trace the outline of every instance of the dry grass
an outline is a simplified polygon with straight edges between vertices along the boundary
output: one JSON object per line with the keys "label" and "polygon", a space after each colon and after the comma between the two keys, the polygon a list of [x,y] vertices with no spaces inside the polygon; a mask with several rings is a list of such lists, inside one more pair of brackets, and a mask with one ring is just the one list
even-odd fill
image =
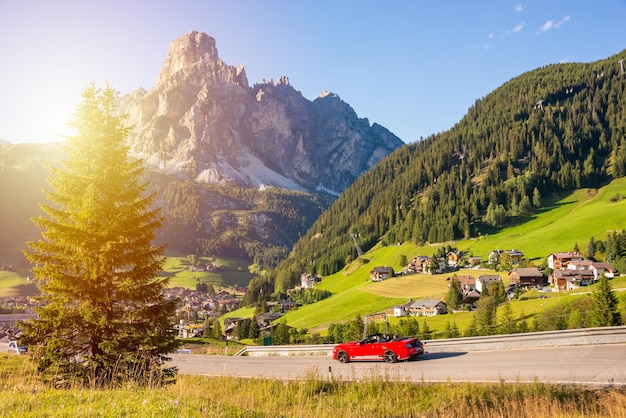
{"label": "dry grass", "polygon": [[0,356],[0,410],[3,416],[30,417],[53,416],[84,417],[339,417],[605,417],[626,418],[626,390],[622,388],[590,388],[539,384],[437,384],[394,382],[379,375],[360,382],[322,381],[313,372],[297,381],[220,377],[180,376],[176,384],[160,389],[148,389],[131,386],[115,390],[52,389],[40,383],[31,364],[22,356]]}

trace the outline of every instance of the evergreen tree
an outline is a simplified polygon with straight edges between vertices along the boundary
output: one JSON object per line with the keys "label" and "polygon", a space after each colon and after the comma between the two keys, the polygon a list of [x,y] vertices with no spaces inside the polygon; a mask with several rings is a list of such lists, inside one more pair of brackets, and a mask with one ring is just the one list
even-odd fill
{"label": "evergreen tree", "polygon": [[259,325],[257,320],[256,317],[253,317],[250,322],[249,329],[248,327],[247,334],[247,338],[250,339],[254,340],[259,337],[260,333]]}
{"label": "evergreen tree", "polygon": [[495,298],[491,296],[482,296],[478,302],[478,306],[474,314],[476,320],[478,335],[491,335],[495,334],[495,326],[497,322],[497,302]]}
{"label": "evergreen tree", "polygon": [[595,260],[596,250],[596,244],[593,237],[591,237],[587,248],[587,258],[591,260]]}
{"label": "evergreen tree", "polygon": [[464,337],[471,337],[478,336],[479,334],[478,329],[478,325],[476,315],[473,315],[471,319],[470,323],[468,327],[464,333]]}
{"label": "evergreen tree", "polygon": [[451,324],[450,321],[446,321],[445,333],[445,337],[448,338],[456,338],[460,337],[460,333],[455,320]]}
{"label": "evergreen tree", "polygon": [[412,317],[407,321],[406,326],[407,324],[406,333],[403,335],[410,336],[418,336],[421,332],[419,324],[416,318]]}
{"label": "evergreen tree", "polygon": [[603,275],[600,279],[596,290],[592,295],[591,325],[597,327],[616,326],[622,324],[621,316],[618,307],[619,300],[613,291],[608,279]]}
{"label": "evergreen tree", "polygon": [[215,320],[211,328],[212,328],[212,337],[218,339],[222,339],[223,337],[222,332],[222,328],[219,320]]}
{"label": "evergreen tree", "polygon": [[490,284],[488,288],[488,295],[494,297],[496,305],[503,303],[507,300],[506,290],[502,281],[495,281]]}
{"label": "evergreen tree", "polygon": [[49,183],[52,190],[45,193],[50,205],[40,204],[45,215],[32,219],[43,230],[41,240],[29,242],[25,255],[34,264],[33,273],[42,285],[41,307],[37,311],[39,319],[23,324],[23,342],[34,347],[33,355],[40,371],[59,381],[96,385],[119,384],[126,379],[148,384],[158,377],[163,382],[172,380],[175,370],[162,368],[167,357],[178,345],[170,331],[177,301],[166,301],[161,293],[169,279],[156,277],[163,264],[163,247],[154,247],[151,243],[162,219],[159,211],[149,209],[155,195],[143,197],[147,184],[138,184],[142,172],[141,161],[130,161],[125,141],[128,131],[121,118],[115,115],[118,93],[110,87],[99,89],[92,84],[84,89],[72,126],[77,134],[68,138],[64,146],[67,158],[60,167],[51,168]]}
{"label": "evergreen tree", "polygon": [[432,337],[432,332],[426,321],[426,319],[424,319],[422,329],[422,334],[421,332],[422,339],[426,340],[430,340]]}
{"label": "evergreen tree", "polygon": [[359,340],[363,337],[364,327],[364,322],[360,315],[361,314],[357,314],[353,320],[349,322],[348,330],[346,330],[347,334],[343,337],[345,341],[354,341]]}
{"label": "evergreen tree", "polygon": [[238,322],[238,323],[235,328],[235,332],[239,340],[242,340],[247,338],[249,334],[249,331],[251,323],[252,322],[250,318],[246,318]]}
{"label": "evergreen tree", "polygon": [[449,309],[455,309],[459,307],[463,297],[461,285],[458,280],[456,275],[454,275],[451,280],[449,289],[448,293],[446,297],[446,303]]}
{"label": "evergreen tree", "polygon": [[284,321],[280,321],[272,330],[272,345],[282,345],[289,344],[290,339],[289,336],[289,327]]}
{"label": "evergreen tree", "polygon": [[266,313],[267,309],[267,304],[265,294],[261,289],[257,303],[257,305],[255,309],[255,315]]}
{"label": "evergreen tree", "polygon": [[519,332],[513,314],[512,308],[509,302],[504,304],[501,318],[500,323],[500,334],[513,334]]}
{"label": "evergreen tree", "polygon": [[535,187],[533,190],[533,206],[537,208],[540,207],[541,207],[542,203],[541,195],[538,189]]}
{"label": "evergreen tree", "polygon": [[512,269],[513,265],[513,259],[509,253],[505,251],[505,252],[501,253],[499,259],[498,271],[509,271]]}

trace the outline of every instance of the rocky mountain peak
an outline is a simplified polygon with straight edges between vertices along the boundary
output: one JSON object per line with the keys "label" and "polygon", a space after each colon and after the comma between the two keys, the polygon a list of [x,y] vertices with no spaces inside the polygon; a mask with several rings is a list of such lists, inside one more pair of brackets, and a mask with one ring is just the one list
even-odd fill
{"label": "rocky mountain peak", "polygon": [[234,67],[228,66],[222,62],[219,58],[215,39],[205,33],[194,31],[190,31],[170,43],[168,53],[163,65],[158,79],[157,84],[164,84],[177,77],[182,74],[183,78],[186,74],[211,74],[221,70],[226,70],[234,74],[226,77],[227,80],[232,79],[235,83],[247,86],[247,80],[243,66]]}
{"label": "rocky mountain peak", "polygon": [[251,89],[242,64],[236,67],[226,64],[219,58],[215,39],[203,33],[191,31],[176,39],[171,43],[156,85],[149,91],[140,89],[120,99],[120,112],[128,116],[128,123],[134,127],[129,136],[129,145],[132,153],[164,171],[197,181],[257,188],[270,186],[314,192],[321,190],[339,194],[376,163],[401,145],[402,141],[382,126],[370,126],[368,119],[360,119],[352,108],[335,94],[326,92],[312,102],[308,100],[290,84],[287,76],[255,84]]}

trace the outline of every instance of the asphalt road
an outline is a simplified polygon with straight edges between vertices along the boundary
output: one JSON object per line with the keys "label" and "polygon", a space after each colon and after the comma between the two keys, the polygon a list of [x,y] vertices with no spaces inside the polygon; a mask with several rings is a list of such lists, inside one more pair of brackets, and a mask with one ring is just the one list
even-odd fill
{"label": "asphalt road", "polygon": [[356,362],[342,364],[326,356],[242,357],[183,354],[172,355],[172,364],[178,366],[180,374],[295,380],[314,376],[323,379],[331,378],[343,381],[355,381],[372,378],[380,378],[392,381],[423,382],[541,382],[546,383],[626,386],[626,344],[607,344],[592,346],[575,346],[471,352],[427,353],[418,360],[389,364],[381,362]]}

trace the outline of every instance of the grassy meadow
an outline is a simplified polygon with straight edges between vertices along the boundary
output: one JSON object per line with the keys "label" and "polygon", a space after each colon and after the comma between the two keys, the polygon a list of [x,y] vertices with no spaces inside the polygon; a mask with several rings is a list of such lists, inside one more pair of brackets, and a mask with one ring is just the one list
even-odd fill
{"label": "grassy meadow", "polygon": [[[546,205],[543,210],[527,219],[520,219],[501,231],[483,235],[477,239],[422,246],[407,242],[397,245],[377,246],[335,274],[326,277],[316,286],[334,293],[331,297],[315,304],[304,306],[282,317],[291,326],[324,334],[329,323],[350,320],[356,316],[379,312],[410,299],[441,299],[446,296],[449,274],[435,275],[413,275],[394,278],[383,282],[373,283],[369,280],[369,272],[376,266],[388,265],[399,271],[404,267],[400,261],[405,257],[409,259],[416,255],[433,255],[441,245],[451,245],[485,260],[492,249],[520,249],[534,264],[541,264],[550,253],[571,250],[577,243],[584,253],[590,237],[604,240],[609,232],[626,228],[626,199],[614,199],[626,194],[626,178],[618,179],[599,189],[583,189],[544,200]],[[236,285],[245,286],[254,275],[246,260],[201,257],[201,262],[214,261],[225,267],[223,272],[193,271],[187,268],[188,256],[170,254],[166,261],[162,275],[170,278],[170,286],[182,286],[194,289],[198,282],[210,283],[216,288]],[[549,294],[549,299],[536,300],[537,295],[527,297],[525,301],[514,301],[511,306],[515,315],[532,316],[552,304],[566,301],[567,294]],[[37,291],[25,278],[11,272],[0,272],[0,295],[33,294]],[[452,315],[424,319],[432,330],[444,330],[447,321],[454,321],[460,330],[465,329],[471,320],[471,313],[456,313]],[[500,274],[506,283],[508,279],[506,272],[465,269],[456,273],[465,275]],[[251,317],[255,310],[248,308],[232,312],[228,316]],[[619,279],[613,279],[613,288],[625,288],[626,284]],[[577,292],[587,292],[593,289],[582,289]]]}
{"label": "grassy meadow", "polygon": [[213,272],[205,271],[194,271],[189,268],[188,257],[169,256],[166,259],[161,276],[170,278],[169,287],[180,286],[195,289],[197,283],[204,283],[211,284],[218,289],[219,287],[238,286],[247,286],[253,275],[249,269],[249,262],[241,259],[209,257],[198,257],[198,261],[202,263],[213,262],[224,267],[224,271],[217,271]]}
{"label": "grassy meadow", "polygon": [[[167,256],[160,276],[170,278],[169,287],[180,286],[195,289],[197,283],[203,283],[212,284],[216,290],[223,288],[235,286],[246,287],[253,276],[248,261],[240,259],[228,258],[199,257],[200,262],[214,261],[225,268],[221,272],[193,271],[182,262],[188,257],[182,256]],[[32,296],[39,293],[37,287],[27,280],[24,272],[0,271],[0,297],[27,296]]]}
{"label": "grassy meadow", "polygon": [[0,271],[0,297],[30,296],[38,294],[39,292],[36,286],[17,272],[5,271]]}
{"label": "grassy meadow", "polygon": [[496,248],[503,249],[521,249],[528,259],[540,261],[552,253],[560,251],[571,251],[577,243],[582,251],[585,252],[590,238],[605,240],[611,231],[621,231],[626,229],[626,199],[612,200],[617,196],[626,194],[626,178],[620,178],[599,189],[580,189],[568,194],[554,196],[549,200],[544,198],[546,206],[537,214],[527,219],[521,219],[516,223],[495,233],[484,235],[477,239],[460,241],[456,243],[459,249],[471,252],[474,256],[486,257],[490,251]]}
{"label": "grassy meadow", "polygon": [[3,416],[24,418],[35,417],[257,417],[359,417],[588,417],[626,418],[626,390],[622,388],[594,388],[558,385],[509,383],[503,384],[440,383],[436,384],[397,382],[385,377],[376,376],[357,382],[319,380],[315,370],[295,381],[284,381],[275,379],[186,376],[181,375],[175,384],[165,387],[147,388],[130,385],[114,389],[91,389],[85,388],[55,389],[42,384],[27,356],[15,356],[0,354],[0,410]]}

